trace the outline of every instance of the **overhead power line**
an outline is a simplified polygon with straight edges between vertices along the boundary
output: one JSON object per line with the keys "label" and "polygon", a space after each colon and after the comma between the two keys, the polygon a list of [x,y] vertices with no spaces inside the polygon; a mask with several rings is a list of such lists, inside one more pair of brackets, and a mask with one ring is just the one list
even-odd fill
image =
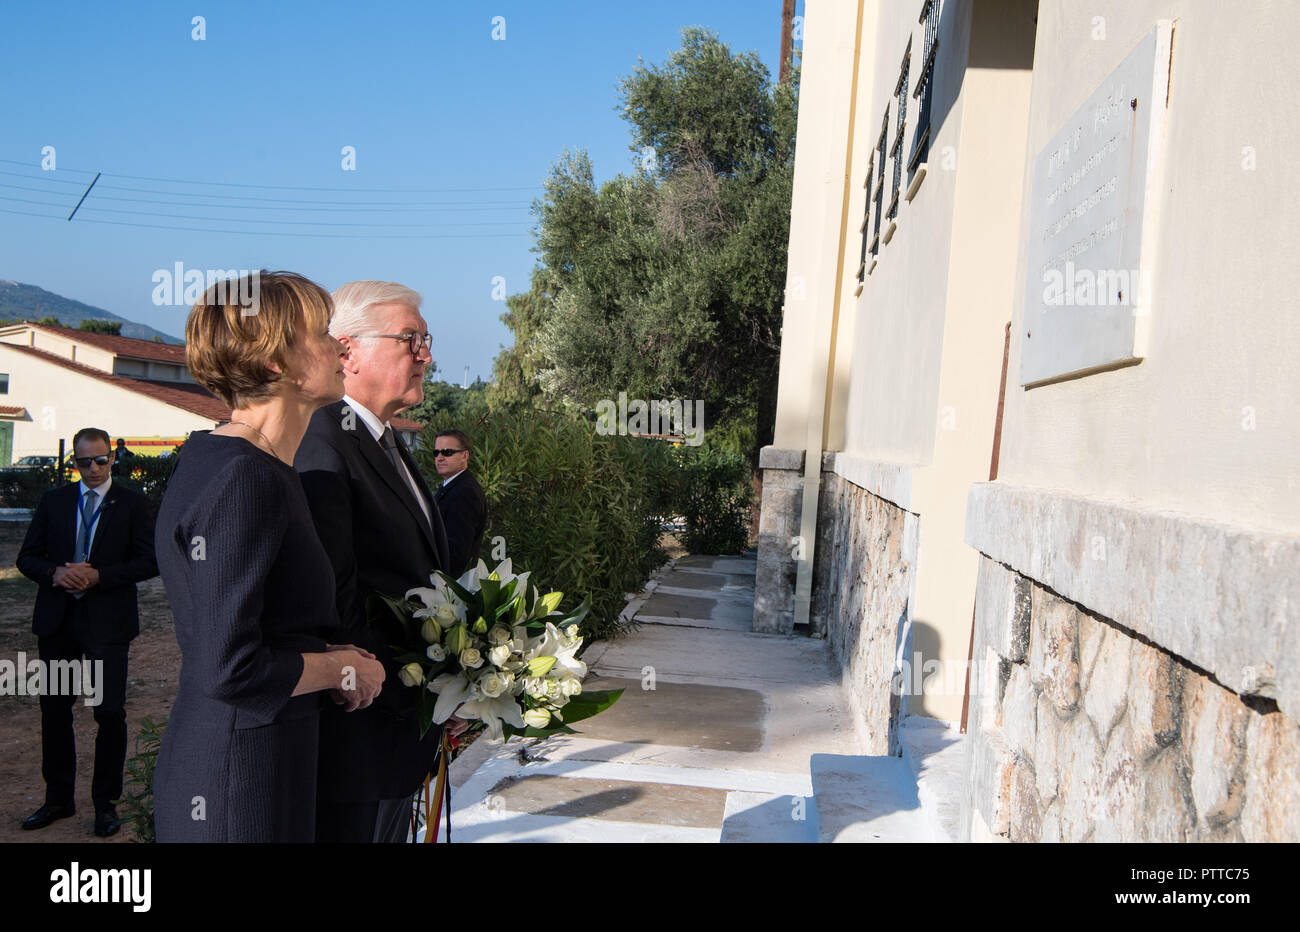
{"label": "overhead power line", "polygon": [[[241,184],[120,175],[96,175],[90,182],[51,177],[50,173],[19,172],[0,169],[0,174],[25,183],[0,182],[0,190],[45,195],[45,200],[0,194],[0,201],[71,212],[66,218],[86,223],[198,233],[245,234],[339,238],[354,236],[389,238],[524,237],[531,234],[520,229],[530,204],[503,200],[388,200],[370,201],[360,198],[265,197],[226,189],[345,192],[350,195],[378,191],[389,195],[447,193],[454,191],[495,191],[528,190],[523,188],[439,189],[405,192],[398,189],[357,189]],[[192,184],[224,189],[219,192],[168,190],[111,183],[114,177],[167,184]],[[445,231],[496,227],[515,228],[515,232],[450,233]],[[54,220],[54,214],[8,209],[4,213]],[[395,222],[390,215],[427,215],[426,222]],[[136,217],[181,221],[185,226],[136,221]],[[357,231],[311,233],[283,227]],[[32,168],[25,163],[0,158],[0,163]],[[454,215],[457,220],[445,222],[436,219],[439,214]],[[320,219],[286,219],[285,212],[302,218],[323,215]],[[344,214],[349,219],[329,220],[326,216]],[[366,214],[375,214],[375,221],[363,220]],[[130,195],[108,194],[108,190]],[[147,206],[159,209],[130,209]]]}
{"label": "overhead power line", "polygon": [[[477,193],[495,191],[518,191],[541,190],[541,185],[414,189],[299,186],[278,184],[274,185],[193,180],[131,175],[109,172],[104,175],[109,178],[177,184],[258,189],[265,190],[290,190],[353,193],[422,194],[455,193]],[[0,159],[0,163],[30,167],[30,163],[16,160]],[[64,168],[57,171],[93,175],[94,171]]]}
{"label": "overhead power line", "polygon": [[[380,232],[328,233],[317,234],[295,231],[257,230],[256,235],[313,238],[340,238],[355,239],[361,236],[368,239],[381,238],[389,239],[494,238],[523,237],[531,234],[520,232],[442,234],[426,233],[399,233],[393,234]],[[82,217],[79,222],[83,223],[153,229],[195,233],[210,233],[248,236],[252,231],[244,230],[213,229],[185,226],[175,226],[106,220]],[[64,219],[61,215],[0,208],[0,213],[13,214],[60,221]]]}

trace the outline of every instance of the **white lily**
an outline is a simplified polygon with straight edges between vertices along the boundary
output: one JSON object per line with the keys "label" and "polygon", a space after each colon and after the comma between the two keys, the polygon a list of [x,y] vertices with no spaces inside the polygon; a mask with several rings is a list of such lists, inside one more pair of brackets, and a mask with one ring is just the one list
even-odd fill
{"label": "white lily", "polygon": [[443,673],[428,684],[428,689],[437,695],[432,721],[436,724],[444,723],[454,713],[461,704],[469,699],[472,691],[470,681],[462,671]]}
{"label": "white lily", "polygon": [[466,571],[457,581],[460,586],[465,589],[472,592],[477,592],[480,587],[479,583],[481,579],[488,577],[490,573],[481,557],[475,566]]}
{"label": "white lily", "polygon": [[582,638],[568,638],[561,634],[553,623],[547,622],[545,628],[545,633],[530,645],[532,649],[525,653],[525,659],[530,660],[539,657],[555,657],[555,670],[572,675],[580,679],[587,674],[587,665],[576,658],[575,654],[582,644]]}
{"label": "white lily", "polygon": [[481,698],[468,701],[460,708],[459,717],[466,719],[475,719],[485,723],[489,738],[496,740],[501,738],[503,734],[502,721],[518,729],[525,727],[518,705],[511,694],[508,692],[495,698]]}
{"label": "white lily", "polygon": [[444,616],[441,620],[446,621],[444,610],[448,608],[455,613],[455,617],[463,621],[466,616],[465,606],[436,574],[431,577],[433,585],[429,587],[418,587],[408,590],[405,595],[406,599],[419,601],[423,606],[412,613],[413,617],[418,619],[432,617],[439,617],[440,613]]}
{"label": "white lily", "polygon": [[512,559],[508,557],[500,562],[494,570],[498,577],[504,584],[514,577]]}

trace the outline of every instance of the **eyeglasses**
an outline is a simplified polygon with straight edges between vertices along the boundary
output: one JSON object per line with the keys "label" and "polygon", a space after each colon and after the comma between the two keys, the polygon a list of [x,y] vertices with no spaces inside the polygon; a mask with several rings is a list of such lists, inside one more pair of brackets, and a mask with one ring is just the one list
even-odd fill
{"label": "eyeglasses", "polygon": [[388,334],[355,334],[347,335],[353,338],[361,338],[365,337],[393,339],[407,343],[413,356],[419,357],[421,348],[430,349],[432,337],[428,332],[422,334],[416,333]]}
{"label": "eyeglasses", "polygon": [[442,457],[449,458],[462,452],[468,452],[464,450],[454,449],[435,449],[434,452],[436,457]]}
{"label": "eyeglasses", "polygon": [[107,465],[109,461],[109,455],[100,455],[93,457],[75,457],[74,462],[79,469],[89,469],[92,462],[97,465],[102,466]]}

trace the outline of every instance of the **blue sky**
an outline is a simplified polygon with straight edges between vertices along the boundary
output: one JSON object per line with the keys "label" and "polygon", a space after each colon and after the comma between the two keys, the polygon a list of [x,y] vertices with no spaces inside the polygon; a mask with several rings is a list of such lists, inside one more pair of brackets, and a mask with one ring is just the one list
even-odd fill
{"label": "blue sky", "polygon": [[[530,204],[555,159],[567,149],[587,149],[600,179],[633,169],[628,127],[616,112],[618,80],[643,59],[662,63],[687,25],[709,26],[735,51],[756,50],[776,79],[781,0],[705,0],[638,3],[486,2],[482,3],[196,2],[7,4],[0,8],[0,278],[30,283],[180,336],[188,308],[153,305],[154,271],[162,269],[290,269],[333,289],[347,280],[370,278],[397,280],[422,292],[441,377],[459,382],[464,370],[489,378],[492,358],[511,335],[498,319],[505,305],[493,299],[493,278],[501,276],[509,293],[525,290],[533,262]],[[97,170],[104,174],[72,223],[64,219]],[[41,171],[42,149],[54,146],[56,171]],[[344,146],[355,147],[355,172],[342,169]],[[204,16],[205,40],[193,39],[193,16]],[[504,18],[505,40],[492,39],[497,16]]]}

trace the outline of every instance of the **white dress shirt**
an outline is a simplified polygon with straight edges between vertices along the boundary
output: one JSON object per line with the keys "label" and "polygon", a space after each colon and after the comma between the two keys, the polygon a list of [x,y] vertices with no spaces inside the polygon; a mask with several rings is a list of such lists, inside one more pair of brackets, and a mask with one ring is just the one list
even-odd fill
{"label": "white dress shirt", "polygon": [[82,532],[82,508],[86,493],[99,497],[97,501],[92,502],[91,512],[93,523],[91,529],[91,536],[87,546],[87,557],[94,542],[94,537],[97,532],[100,521],[104,499],[111,486],[112,481],[111,476],[97,488],[89,488],[84,481],[79,482],[79,493],[76,511],[75,541],[79,540]]}
{"label": "white dress shirt", "polygon": [[[381,442],[381,438],[385,430],[389,425],[381,423],[376,415],[359,402],[345,394],[342,399],[347,406],[357,414],[377,442]],[[432,522],[429,506],[404,460],[400,458],[403,476],[415,499],[425,516],[431,528]]]}

